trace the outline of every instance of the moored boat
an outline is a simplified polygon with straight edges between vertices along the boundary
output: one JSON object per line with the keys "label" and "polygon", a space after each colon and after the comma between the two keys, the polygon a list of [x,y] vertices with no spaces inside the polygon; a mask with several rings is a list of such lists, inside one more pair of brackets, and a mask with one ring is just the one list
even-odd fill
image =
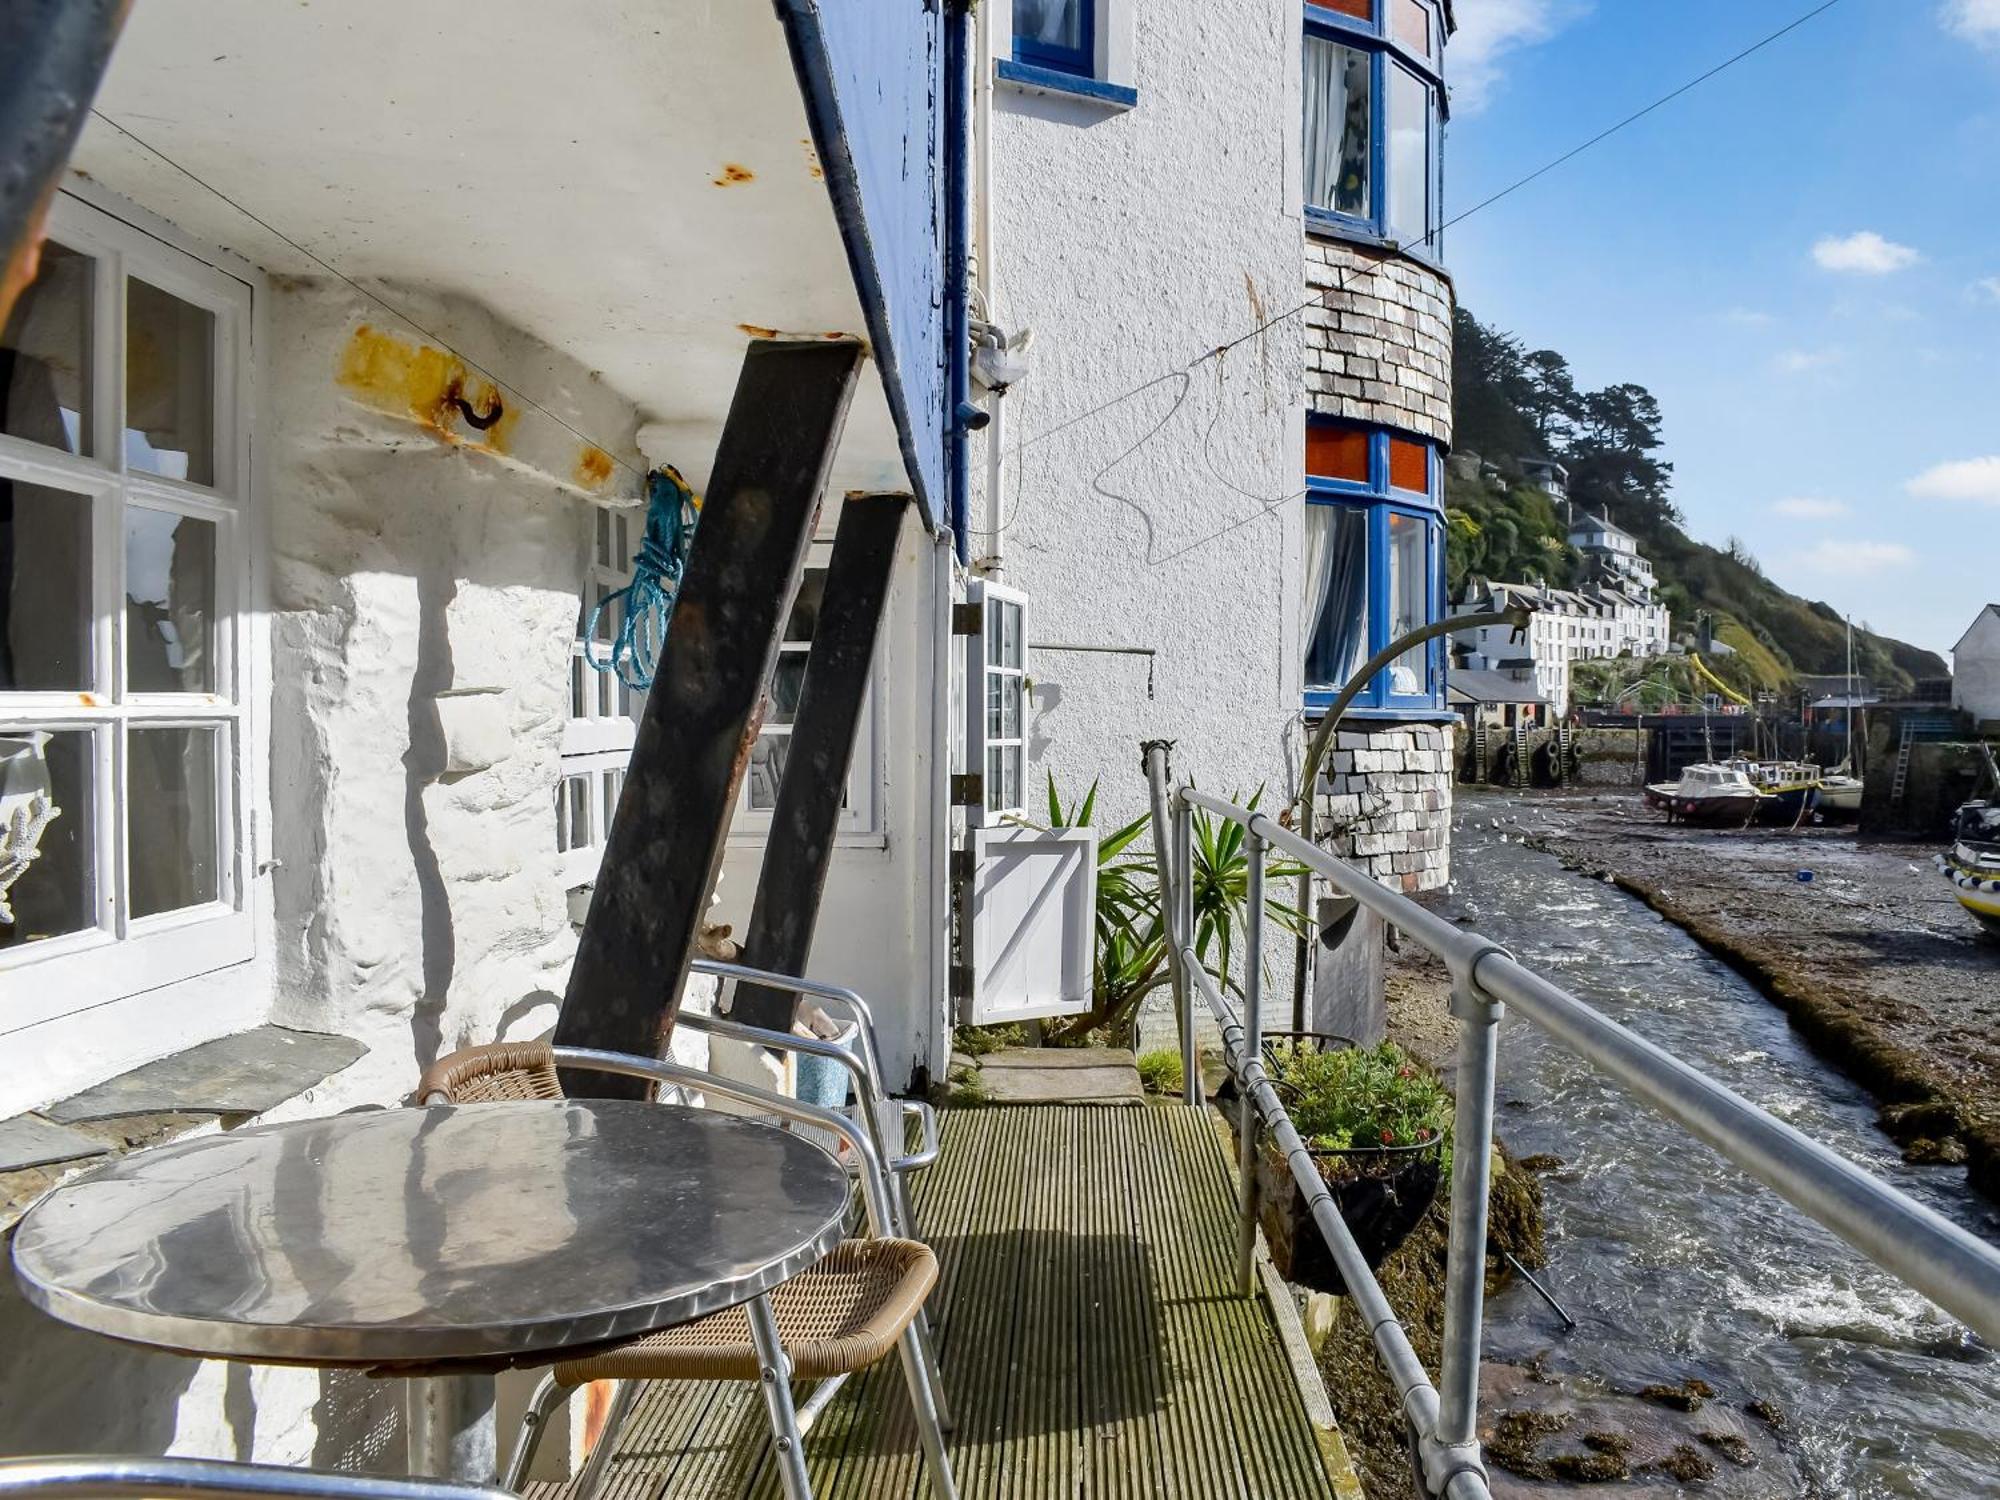
{"label": "moored boat", "polygon": [[1698,763],[1683,768],[1678,781],[1650,784],[1644,789],[1647,804],[1665,810],[1669,819],[1707,826],[1746,826],[1757,817],[1765,796],[1742,769],[1724,764]]}
{"label": "moored boat", "polygon": [[1821,772],[1815,764],[1791,761],[1752,761],[1739,759],[1725,763],[1732,769],[1740,770],[1763,796],[1757,806],[1757,820],[1767,824],[1796,827],[1808,821],[1820,805],[1822,796]]}
{"label": "moored boat", "polygon": [[1864,784],[1860,779],[1838,768],[1822,775],[1820,782],[1819,810],[1826,818],[1842,818],[1858,816],[1862,805]]}
{"label": "moored boat", "polygon": [[1990,935],[2000,939],[2000,802],[1972,801],[1961,806],[1954,817],[1953,842],[1948,851],[1937,858],[1938,868],[1952,884],[1958,901]]}

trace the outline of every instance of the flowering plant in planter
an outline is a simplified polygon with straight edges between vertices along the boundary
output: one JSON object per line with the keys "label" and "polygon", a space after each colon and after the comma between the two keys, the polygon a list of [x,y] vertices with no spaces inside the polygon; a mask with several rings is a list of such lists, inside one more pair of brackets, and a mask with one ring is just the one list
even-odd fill
{"label": "flowering plant in planter", "polygon": [[1315,1155],[1347,1160],[1437,1147],[1448,1165],[1453,1099],[1433,1072],[1416,1063],[1394,1043],[1385,1041],[1377,1047],[1324,1050],[1300,1043],[1277,1042],[1268,1050],[1268,1071],[1302,1138]]}
{"label": "flowering plant in planter", "polygon": [[[1453,1098],[1435,1075],[1388,1041],[1375,1048],[1318,1046],[1319,1039],[1273,1040],[1266,1048],[1267,1071],[1367,1264],[1374,1268],[1400,1244],[1428,1211],[1449,1171]],[[1287,1279],[1338,1295],[1346,1286],[1311,1216],[1310,1204],[1287,1163],[1268,1142],[1257,1163],[1261,1217],[1275,1263]]]}

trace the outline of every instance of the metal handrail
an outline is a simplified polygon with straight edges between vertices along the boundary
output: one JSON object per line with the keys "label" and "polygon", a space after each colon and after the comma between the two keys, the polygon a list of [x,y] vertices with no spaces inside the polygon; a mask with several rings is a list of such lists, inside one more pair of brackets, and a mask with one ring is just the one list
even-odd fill
{"label": "metal handrail", "polygon": [[[1429,1493],[1474,1500],[1489,1494],[1475,1429],[1498,1023],[1508,1004],[1662,1116],[1681,1125],[1879,1266],[1924,1294],[1988,1341],[2000,1342],[2000,1251],[1517,963],[1505,950],[1386,887],[1263,814],[1187,787],[1168,793],[1166,745],[1147,745],[1144,760],[1153,796],[1156,847],[1178,855],[1179,826],[1197,808],[1244,827],[1253,890],[1260,890],[1266,849],[1281,849],[1443,960],[1452,975],[1452,1012],[1464,1022],[1458,1062],[1441,1389],[1434,1391],[1263,1069],[1256,1016],[1239,1017],[1195,953],[1180,920],[1188,867],[1177,856],[1161,860],[1169,882],[1163,903],[1183,983],[1203,996],[1221,1029],[1226,1060],[1259,1120],[1285,1153],[1419,1437],[1419,1456]],[[1256,1214],[1254,1163],[1246,1127],[1241,1190],[1245,1221]],[[1261,953],[1262,913],[1253,901],[1246,952]],[[1184,1052],[1193,1046],[1191,1009],[1182,1016]]]}
{"label": "metal handrail", "polygon": [[433,1479],[368,1476],[199,1458],[78,1456],[0,1458],[0,1500],[41,1500],[45,1497],[71,1497],[75,1500],[153,1500],[176,1496],[211,1496],[239,1500],[519,1500],[506,1491],[489,1486]]}

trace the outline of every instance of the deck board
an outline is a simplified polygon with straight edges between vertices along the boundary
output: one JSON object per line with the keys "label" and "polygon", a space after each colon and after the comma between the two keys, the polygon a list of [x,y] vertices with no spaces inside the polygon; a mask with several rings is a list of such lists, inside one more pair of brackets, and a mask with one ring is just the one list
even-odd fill
{"label": "deck board", "polygon": [[[958,1110],[946,1116],[941,1160],[915,1181],[918,1221],[940,1256],[944,1280],[932,1303],[946,1388],[957,1412],[949,1447],[964,1500],[1136,1500],[1140,1497],[1259,1500],[1334,1495],[1318,1446],[1262,1303],[1235,1294],[1233,1177],[1205,1110],[1080,1107]],[[751,1385],[672,1385],[643,1393],[611,1466],[603,1500],[771,1500],[778,1495],[759,1398]],[[849,1382],[807,1437],[808,1464],[819,1500],[911,1500],[928,1494],[898,1362],[891,1360]],[[564,1485],[530,1485],[530,1500],[570,1500]]]}

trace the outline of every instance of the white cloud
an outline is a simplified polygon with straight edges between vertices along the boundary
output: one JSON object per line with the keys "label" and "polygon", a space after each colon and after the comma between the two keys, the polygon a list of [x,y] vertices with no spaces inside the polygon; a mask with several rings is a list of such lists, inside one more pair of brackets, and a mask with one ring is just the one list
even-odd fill
{"label": "white cloud", "polygon": [[2000,507],[2000,456],[1986,456],[1971,459],[1941,463],[1934,466],[1906,482],[1904,490],[1915,498],[1972,503]]}
{"label": "white cloud", "polygon": [[1976,294],[1980,294],[1996,303],[2000,303],[2000,275],[1981,279],[1974,283],[1973,290]]}
{"label": "white cloud", "polygon": [[1845,236],[1824,236],[1815,243],[1812,249],[1814,261],[1822,268],[1830,271],[1870,275],[1886,275],[1906,268],[1923,258],[1916,249],[1887,240],[1875,231],[1864,230]]}
{"label": "white cloud", "polygon": [[1981,45],[2000,45],[2000,0],[1946,0],[1940,12],[1940,21],[1948,31]]}
{"label": "white cloud", "polygon": [[1797,375],[1828,368],[1839,363],[1843,357],[1842,352],[1836,349],[1813,351],[1797,350],[1786,350],[1775,357],[1774,363],[1781,373]]}
{"label": "white cloud", "polygon": [[1776,321],[1774,315],[1765,311],[1742,307],[1732,307],[1721,314],[1722,320],[1727,323],[1748,327],[1760,327],[1769,326]]}
{"label": "white cloud", "polygon": [[1454,113],[1475,114],[1489,102],[1501,78],[1500,59],[1508,52],[1545,41],[1588,8],[1587,0],[1461,0],[1457,8],[1458,27],[1449,46],[1450,89]]}
{"label": "white cloud", "polygon": [[1900,543],[1865,540],[1845,540],[1828,538],[1820,541],[1795,559],[1796,565],[1812,572],[1840,575],[1860,575],[1887,568],[1905,568],[1915,562],[1915,555],[1909,547]]}
{"label": "white cloud", "polygon": [[1831,519],[1847,514],[1850,508],[1845,502],[1829,498],[1802,496],[1778,499],[1771,507],[1776,513],[1787,517],[1801,519]]}

